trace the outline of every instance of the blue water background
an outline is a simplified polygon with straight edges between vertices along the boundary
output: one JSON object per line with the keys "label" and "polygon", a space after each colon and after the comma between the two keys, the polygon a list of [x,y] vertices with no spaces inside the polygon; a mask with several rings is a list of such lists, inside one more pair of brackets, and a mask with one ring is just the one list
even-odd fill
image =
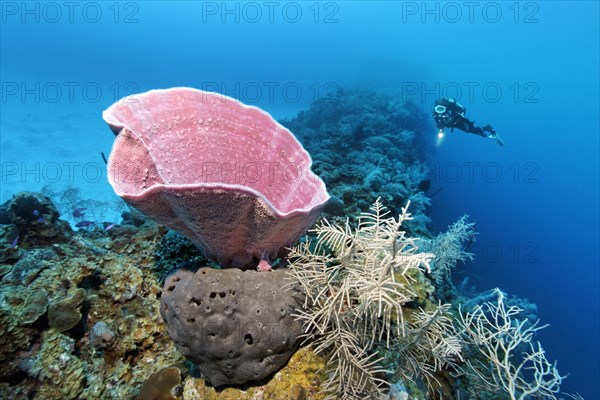
{"label": "blue water background", "polygon": [[291,116],[339,86],[391,90],[429,110],[435,98],[444,95],[457,97],[478,124],[491,123],[507,142],[503,149],[492,141],[458,132],[449,134],[430,159],[433,192],[433,226],[438,232],[467,212],[478,226],[478,242],[474,245],[475,263],[461,268],[455,274],[482,289],[497,287],[535,302],[542,322],[551,324],[539,335],[550,359],[558,359],[560,372],[570,374],[562,388],[568,392],[577,391],[587,399],[600,399],[599,378],[599,90],[599,3],[594,1],[492,2],[452,2],[308,2],[238,3],[204,2],[75,3],[72,15],[62,2],[2,2],[2,6],[0,76],[2,84],[1,114],[2,202],[19,190],[38,190],[48,182],[58,189],[70,183],[81,189],[83,196],[108,201],[114,198],[105,177],[100,152],[109,153],[113,137],[100,118],[101,111],[123,95],[155,88],[186,86],[222,91],[247,103],[259,105],[279,118]]}

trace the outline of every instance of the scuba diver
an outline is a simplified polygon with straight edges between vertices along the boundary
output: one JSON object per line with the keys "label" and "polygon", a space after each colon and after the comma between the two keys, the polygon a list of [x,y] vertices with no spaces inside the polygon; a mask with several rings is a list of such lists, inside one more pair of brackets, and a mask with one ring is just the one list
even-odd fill
{"label": "scuba diver", "polygon": [[502,147],[504,143],[491,125],[486,125],[482,127],[475,126],[474,122],[465,117],[466,108],[452,98],[443,98],[436,101],[433,113],[433,117],[436,122],[438,130],[438,137],[442,138],[444,134],[444,128],[450,128],[452,132],[456,128],[465,132],[479,135],[485,137],[495,139]]}

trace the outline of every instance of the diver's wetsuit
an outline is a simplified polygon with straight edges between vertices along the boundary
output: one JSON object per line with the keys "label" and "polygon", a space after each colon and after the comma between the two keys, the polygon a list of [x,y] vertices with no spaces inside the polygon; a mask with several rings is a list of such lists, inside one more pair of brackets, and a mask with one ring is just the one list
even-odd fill
{"label": "diver's wetsuit", "polygon": [[[481,136],[488,137],[495,135],[495,130],[489,124],[482,127],[475,126],[474,122],[467,119],[464,115],[466,111],[465,107],[453,99],[443,98],[436,101],[433,113],[437,128],[442,132],[445,128],[449,128],[452,130],[456,128],[464,132],[476,134]],[[485,133],[489,131],[489,135]]]}

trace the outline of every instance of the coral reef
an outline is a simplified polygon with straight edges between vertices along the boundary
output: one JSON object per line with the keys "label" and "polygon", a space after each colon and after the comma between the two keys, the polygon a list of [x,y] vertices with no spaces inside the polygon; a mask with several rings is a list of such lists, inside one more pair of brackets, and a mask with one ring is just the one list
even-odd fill
{"label": "coral reef", "polygon": [[19,234],[13,238],[10,247],[21,246],[36,246],[65,241],[69,237],[71,232],[67,223],[58,219],[59,213],[54,205],[49,198],[39,193],[29,192],[22,192],[15,195],[8,201],[0,206],[0,224],[10,226],[3,229],[11,229]]}
{"label": "coral reef", "polygon": [[35,393],[36,399],[76,399],[83,389],[85,384],[85,366],[82,360],[75,355],[75,339],[62,335],[55,331],[49,330],[42,333],[42,346],[35,356],[25,362],[24,369],[41,383]]}
{"label": "coral reef", "polygon": [[[211,265],[188,239],[154,223],[136,210],[119,205],[123,218],[119,225],[102,220],[106,205],[82,201],[75,187],[61,193],[19,193],[0,207],[0,399],[94,399],[248,400],[399,399],[421,400],[570,398],[582,400],[582,396],[558,393],[562,377],[544,354],[542,346],[533,339],[540,328],[534,304],[498,292],[461,293],[449,278],[457,263],[473,260],[467,246],[475,239],[474,225],[464,217],[435,237],[428,230],[428,183],[423,161],[427,148],[420,133],[428,127],[427,115],[396,98],[367,91],[340,91],[284,124],[296,131],[315,158],[315,170],[323,175],[333,194],[325,209],[327,218],[292,250],[278,261],[257,253],[252,256],[252,267],[274,261],[275,269],[268,272],[204,269],[214,280],[193,281],[198,266]],[[222,340],[208,354],[214,364],[227,363],[230,344],[262,351],[250,364],[240,363],[234,374],[259,379],[232,387],[214,387],[222,382],[194,356],[209,348],[211,331]],[[235,317],[256,323],[254,332],[242,328],[234,343],[226,333],[228,312],[235,308]],[[294,332],[278,329],[270,338],[263,332],[273,324],[267,317],[275,317],[276,327],[293,326]],[[209,314],[194,313],[192,298],[212,306]],[[264,337],[285,343],[258,345]],[[217,211],[226,219],[230,210],[221,208]],[[303,332],[305,341],[298,347],[297,337]],[[283,292],[283,274],[290,292]],[[229,290],[237,292],[234,304]],[[188,353],[185,346],[201,351]],[[236,226],[242,236],[249,232]],[[369,208],[374,198],[382,198]],[[185,354],[201,368],[184,358]]]}
{"label": "coral reef", "polygon": [[[169,337],[165,325],[159,316],[161,289],[157,262],[169,265],[166,249],[160,250],[167,231],[151,222],[127,217],[138,225],[122,225],[106,231],[65,232],[56,236],[57,243],[34,247],[24,242],[20,258],[0,264],[12,271],[0,280],[0,398],[23,399],[118,399],[138,397],[144,382],[165,368],[178,366],[182,382],[167,394],[176,399],[324,399],[327,394],[322,389],[330,386],[341,354],[332,352],[332,342],[319,341],[320,331],[308,331],[317,341],[295,352],[286,365],[269,378],[249,386],[216,389],[196,373],[182,364],[184,360]],[[327,283],[309,287],[314,296],[315,291],[331,292],[361,288],[363,294],[344,302],[341,296],[315,298],[321,302],[338,303],[339,312],[334,312],[329,327],[335,319],[344,320],[348,336],[340,349],[351,351],[345,355],[369,360],[375,384],[381,383],[376,392],[385,393],[391,381],[389,397],[417,399],[431,398],[458,399],[470,392],[474,399],[503,398],[482,388],[478,373],[490,381],[489,361],[470,336],[460,336],[463,361],[456,357],[449,321],[456,325],[458,310],[437,302],[438,292],[426,267],[409,268],[404,275],[398,272],[387,276],[380,288],[383,302],[393,300],[401,307],[382,308],[380,315],[378,296],[364,294],[378,288],[364,283],[376,279],[394,252],[391,237],[402,236],[403,240],[411,240],[395,225],[379,210],[381,231],[375,230],[373,214],[360,225],[360,235],[349,227],[327,227],[333,247],[324,242],[320,248],[310,239],[295,250],[308,252],[323,261],[304,266],[306,274],[320,272],[313,279]],[[63,303],[78,322],[74,327],[60,332],[49,325],[48,305]],[[471,319],[489,302],[497,300],[497,293],[485,293],[473,299],[454,294],[455,304],[463,303],[462,318]],[[535,307],[523,300],[505,300],[506,310],[518,303],[520,325],[532,327]],[[416,248],[409,246],[400,249],[415,252],[407,257],[399,257],[400,264],[420,255]],[[398,302],[397,284],[406,284],[412,295],[402,289],[398,293],[411,299]],[[359,267],[362,263],[370,268],[349,274],[342,266]],[[301,316],[316,315],[317,307],[296,310]],[[364,344],[363,352],[352,353],[357,339]],[[327,343],[330,347],[320,352],[319,343]],[[432,268],[436,258],[425,257]],[[381,240],[372,240],[376,231]],[[536,344],[533,354],[541,354]],[[70,238],[67,242],[60,241],[68,234]],[[322,332],[332,338],[331,330]],[[349,240],[332,240],[335,236]]]}
{"label": "coral reef", "polygon": [[425,194],[429,185],[427,178],[428,170],[425,164],[426,154],[432,149],[428,133],[433,130],[429,116],[413,103],[401,101],[399,96],[366,90],[354,90],[340,89],[328,97],[312,104],[308,110],[300,112],[296,117],[281,121],[284,125],[297,135],[313,158],[315,172],[325,181],[332,199],[325,210],[325,216],[332,221],[341,222],[347,216],[355,216],[367,211],[375,198],[381,197],[393,214],[399,214],[403,206],[410,200],[413,218],[405,228],[415,235],[428,235],[429,213],[430,200]]}
{"label": "coral reef", "polygon": [[[0,263],[2,263],[11,260],[17,260],[21,255],[21,250],[17,245],[20,238],[19,232],[16,226],[17,225],[7,224],[5,225],[0,225]],[[8,270],[0,271],[0,276],[4,275],[10,271]]]}
{"label": "coral reef", "polygon": [[[320,399],[316,394],[323,376],[316,372],[324,362],[308,349],[300,349],[270,381],[243,388],[218,391],[183,366],[184,357],[177,351],[160,316],[161,283],[157,263],[172,264],[162,243],[168,231],[141,217],[132,218],[128,212],[125,221],[132,223],[116,226],[108,231],[101,229],[71,231],[67,224],[58,223],[64,230],[42,241],[32,235],[27,235],[14,247],[21,252],[17,259],[3,260],[0,267],[11,272],[0,278],[0,399],[62,399],[116,400],[137,398],[143,384],[151,375],[177,364],[182,376],[181,391],[171,394],[177,399],[199,399],[189,393],[201,393],[212,399],[236,398],[258,398],[256,393],[267,393],[266,398],[287,400],[292,392],[303,392],[307,399]],[[69,321],[78,320],[75,326],[61,332],[49,326],[49,304],[65,306]],[[13,240],[8,236],[1,244]]]}
{"label": "coral reef", "polygon": [[[138,228],[110,230],[101,234],[90,232],[73,233],[67,225],[59,222],[55,225],[64,229],[49,237],[44,236],[44,244],[34,235],[37,221],[32,221],[33,228],[24,227],[30,234],[24,235],[18,246],[22,251],[21,257],[10,265],[11,272],[3,277],[0,286],[0,398],[73,399],[118,399],[135,397],[143,380],[155,371],[156,363],[174,363],[182,360],[167,334],[158,314],[160,289],[155,274],[147,266],[152,265],[154,248],[164,230],[149,222]],[[99,320],[111,326],[115,337],[108,348],[99,347],[96,339],[90,338],[90,330]]]}

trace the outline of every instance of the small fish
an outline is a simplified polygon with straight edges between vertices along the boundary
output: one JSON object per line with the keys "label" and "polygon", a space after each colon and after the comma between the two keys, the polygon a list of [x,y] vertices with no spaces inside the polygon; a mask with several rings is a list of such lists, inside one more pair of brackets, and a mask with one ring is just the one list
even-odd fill
{"label": "small fish", "polygon": [[112,223],[109,224],[104,227],[104,230],[107,231],[113,228],[116,224]]}
{"label": "small fish", "polygon": [[79,207],[81,208],[76,208],[72,213],[73,217],[81,217],[85,215],[84,211],[88,209],[87,208]]}
{"label": "small fish", "polygon": [[79,228],[83,227],[86,227],[94,224],[94,222],[93,221],[89,221],[86,220],[79,222],[74,226]]}
{"label": "small fish", "polygon": [[20,237],[18,234],[13,240],[11,243],[10,247],[11,249],[15,249],[17,247],[18,241]]}
{"label": "small fish", "polygon": [[43,223],[45,222],[44,218],[41,215],[39,211],[40,210],[34,209],[32,213],[35,217],[39,217],[35,220],[35,222],[39,223]]}

